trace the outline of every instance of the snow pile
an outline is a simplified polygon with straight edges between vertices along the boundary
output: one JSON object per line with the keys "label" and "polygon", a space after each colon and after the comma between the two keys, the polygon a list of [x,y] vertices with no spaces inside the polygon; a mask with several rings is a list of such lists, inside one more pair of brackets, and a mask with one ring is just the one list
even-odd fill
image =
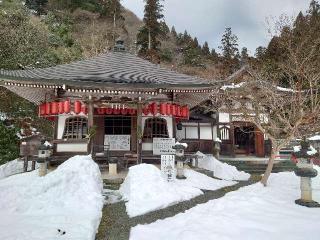
{"label": "snow pile", "polygon": [[124,182],[119,189],[126,203],[126,209],[129,216],[132,217],[144,214],[151,211],[158,210],[182,201],[188,200],[202,194],[202,191],[196,188],[186,185],[181,184],[177,181],[172,182],[168,182],[163,178],[160,170],[155,166],[148,164],[141,164],[130,168],[129,167],[129,172]]}
{"label": "snow pile", "polygon": [[[95,238],[95,234],[100,222],[103,203],[102,190],[103,186],[98,165],[92,161],[91,157],[87,156],[75,156],[66,161],[55,170],[44,177],[38,177],[38,171],[16,175],[0,180],[0,239],[17,239],[21,240],[28,239],[38,240],[43,239],[67,239],[90,240]],[[63,236],[60,235],[65,232]]]}
{"label": "snow pile", "polygon": [[184,182],[182,183],[186,185],[204,190],[209,190],[213,191],[227,186],[231,186],[237,184],[237,182],[233,181],[219,180],[209,177],[205,175],[189,169],[185,169],[184,174],[187,179],[178,181],[180,182]]}
{"label": "snow pile", "polygon": [[225,180],[237,180],[244,181],[249,179],[251,175],[242,171],[238,171],[236,167],[221,162],[211,155],[206,155],[200,152],[196,152],[199,158],[198,165],[198,167],[201,168],[212,171],[215,177]]}
{"label": "snow pile", "polygon": [[[246,187],[242,188],[237,191],[228,193],[224,197],[201,204],[183,213],[178,214],[173,217],[157,221],[148,225],[139,225],[131,229],[130,240],[147,240],[151,239],[156,240],[164,239],[169,240],[181,239],[188,240],[200,240],[204,239],[209,240],[221,239],[226,240],[249,240],[289,239],[293,240],[310,239],[319,239],[319,235],[320,209],[303,207],[295,204],[294,201],[300,197],[299,178],[292,173],[271,174],[268,187],[264,187],[259,183]],[[320,189],[320,184],[313,187]]]}
{"label": "snow pile", "polygon": [[[24,165],[23,161],[18,161],[20,160],[16,159],[0,166],[0,180],[7,177],[15,174],[22,173],[24,170]],[[31,170],[31,165],[29,161],[28,167],[28,171]],[[36,168],[38,167],[36,163]]]}
{"label": "snow pile", "polygon": [[145,214],[149,212],[164,208],[175,204],[179,202],[188,200],[204,193],[200,190],[211,190],[213,191],[228,186],[236,184],[238,182],[220,180],[214,179],[203,174],[187,169],[184,172],[187,179],[183,180],[175,180],[169,183],[162,175],[160,170],[153,165],[146,164],[142,164],[129,168],[129,172],[124,182],[121,186],[119,190],[123,198],[126,202],[126,209],[129,216],[133,217]]}
{"label": "snow pile", "polygon": [[307,140],[312,141],[319,141],[320,139],[320,135],[316,135],[311,137]]}

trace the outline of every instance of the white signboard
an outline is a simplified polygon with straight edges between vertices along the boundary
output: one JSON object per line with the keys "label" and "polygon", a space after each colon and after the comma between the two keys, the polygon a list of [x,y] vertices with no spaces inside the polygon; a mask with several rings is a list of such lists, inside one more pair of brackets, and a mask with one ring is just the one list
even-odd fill
{"label": "white signboard", "polygon": [[163,176],[169,181],[173,181],[176,175],[175,166],[175,155],[161,155],[161,171]]}
{"label": "white signboard", "polygon": [[175,139],[173,138],[153,138],[153,155],[171,154],[175,154],[175,150],[171,148],[175,145]]}
{"label": "white signboard", "polygon": [[129,135],[105,135],[104,144],[105,145],[109,144],[110,146],[110,150],[117,151],[130,151],[130,142],[131,136]]}

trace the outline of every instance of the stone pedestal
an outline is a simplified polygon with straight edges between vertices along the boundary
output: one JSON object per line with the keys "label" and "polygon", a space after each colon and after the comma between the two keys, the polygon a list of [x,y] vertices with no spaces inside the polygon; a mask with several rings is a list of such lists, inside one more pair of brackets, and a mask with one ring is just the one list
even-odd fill
{"label": "stone pedestal", "polygon": [[115,163],[109,163],[109,175],[112,176],[116,176],[117,174],[117,164]]}
{"label": "stone pedestal", "polygon": [[177,174],[176,178],[179,179],[186,179],[186,177],[184,175],[184,165],[183,161],[179,161],[178,159],[177,164]]}
{"label": "stone pedestal", "polygon": [[47,173],[47,162],[41,162],[43,163],[39,163],[39,168],[38,172],[40,177],[45,176]]}

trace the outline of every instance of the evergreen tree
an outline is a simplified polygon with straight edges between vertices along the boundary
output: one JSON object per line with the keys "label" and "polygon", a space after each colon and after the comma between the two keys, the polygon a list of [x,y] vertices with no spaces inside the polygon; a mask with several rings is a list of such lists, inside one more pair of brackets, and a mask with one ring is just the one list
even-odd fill
{"label": "evergreen tree", "polygon": [[121,13],[122,13],[121,9],[121,5],[120,0],[102,0],[102,3],[103,7],[101,13],[102,15],[107,16],[107,17],[115,20],[124,19]]}
{"label": "evergreen tree", "polygon": [[19,155],[18,141],[17,134],[18,130],[15,128],[10,126],[6,126],[3,121],[0,121],[0,165],[1,165],[9,161],[16,159]]}
{"label": "evergreen tree", "polygon": [[148,52],[152,53],[154,55],[158,55],[160,43],[159,39],[163,34],[160,21],[163,19],[163,6],[161,3],[162,0],[144,0],[146,4],[145,6],[143,22],[144,22],[144,26],[139,30],[137,37],[137,42],[139,46],[140,44],[140,49],[139,53],[145,56],[150,55]]}
{"label": "evergreen tree", "polygon": [[264,57],[266,53],[266,48],[261,46],[260,45],[257,49],[256,47],[255,56],[258,60],[262,60]]}
{"label": "evergreen tree", "polygon": [[202,51],[203,55],[207,56],[210,55],[210,51],[209,46],[207,41],[205,41],[204,46],[203,44]]}
{"label": "evergreen tree", "polygon": [[35,11],[38,16],[42,15],[46,13],[46,8],[48,1],[49,0],[26,0],[25,5],[26,7]]}
{"label": "evergreen tree", "polygon": [[222,45],[219,47],[222,51],[222,54],[225,59],[232,59],[236,58],[239,54],[238,45],[238,38],[234,33],[233,35],[232,31],[230,27],[228,28],[226,28],[225,32],[223,35],[221,42]]}
{"label": "evergreen tree", "polygon": [[171,31],[172,36],[175,38],[177,38],[177,33],[174,26],[172,26]]}
{"label": "evergreen tree", "polygon": [[312,0],[310,3],[309,9],[308,12],[311,16],[315,16],[320,14],[320,5],[316,0]]}
{"label": "evergreen tree", "polygon": [[198,48],[199,47],[199,43],[197,37],[195,37],[193,41],[193,46],[191,47]]}
{"label": "evergreen tree", "polygon": [[241,57],[240,55],[242,64],[248,63],[247,62],[249,57],[248,50],[246,47],[243,47],[241,51]]}

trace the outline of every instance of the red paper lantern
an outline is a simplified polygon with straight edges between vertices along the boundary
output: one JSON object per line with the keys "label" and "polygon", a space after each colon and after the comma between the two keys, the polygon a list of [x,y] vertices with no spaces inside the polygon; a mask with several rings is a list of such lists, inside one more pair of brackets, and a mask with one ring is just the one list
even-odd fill
{"label": "red paper lantern", "polygon": [[68,100],[67,99],[64,103],[64,113],[70,113],[70,101]]}
{"label": "red paper lantern", "polygon": [[121,108],[121,114],[123,115],[127,115],[128,113],[128,109],[127,108],[123,108],[122,110]]}
{"label": "red paper lantern", "polygon": [[169,102],[168,104],[167,102],[166,107],[167,108],[166,113],[169,117],[170,116],[172,115],[172,106]]}
{"label": "red paper lantern", "polygon": [[81,112],[85,114],[89,113],[88,112],[88,110],[85,104],[84,103],[81,107]]}
{"label": "red paper lantern", "polygon": [[106,111],[106,109],[104,108],[98,108],[97,111],[98,115],[104,115]]}
{"label": "red paper lantern", "polygon": [[109,115],[113,114],[113,109],[111,108],[106,108],[105,111],[106,114]]}
{"label": "red paper lantern", "polygon": [[64,112],[64,102],[58,102],[58,110],[59,114],[63,114]]}
{"label": "red paper lantern", "polygon": [[74,111],[77,115],[78,114],[81,112],[81,102],[79,101],[75,101],[74,104]]}
{"label": "red paper lantern", "polygon": [[149,107],[147,107],[142,110],[144,115],[149,115],[150,112]]}
{"label": "red paper lantern", "polygon": [[185,106],[183,107],[182,108],[182,117],[184,118],[188,118],[188,108],[189,107]]}
{"label": "red paper lantern", "polygon": [[174,104],[172,104],[171,107],[172,114],[173,116],[177,116],[177,106]]}
{"label": "red paper lantern", "polygon": [[181,106],[177,105],[176,106],[177,116],[180,117],[182,116]]}
{"label": "red paper lantern", "polygon": [[160,114],[162,115],[166,115],[167,113],[167,107],[165,103],[161,103],[160,106]]}
{"label": "red paper lantern", "polygon": [[157,115],[158,111],[158,107],[157,103],[152,103],[150,106],[150,110],[153,115]]}
{"label": "red paper lantern", "polygon": [[39,112],[40,116],[47,114],[46,113],[46,107],[45,103],[44,103],[40,105],[39,108]]}
{"label": "red paper lantern", "polygon": [[58,106],[58,102],[52,102],[51,105],[51,113],[55,115],[58,114],[58,109],[59,111]]}
{"label": "red paper lantern", "polygon": [[46,115],[50,115],[51,113],[51,104],[50,103],[46,103],[45,106],[45,113]]}
{"label": "red paper lantern", "polygon": [[113,114],[115,115],[119,115],[121,112],[121,110],[119,109],[113,109]]}
{"label": "red paper lantern", "polygon": [[136,109],[129,109],[128,112],[130,115],[135,115],[136,113]]}

